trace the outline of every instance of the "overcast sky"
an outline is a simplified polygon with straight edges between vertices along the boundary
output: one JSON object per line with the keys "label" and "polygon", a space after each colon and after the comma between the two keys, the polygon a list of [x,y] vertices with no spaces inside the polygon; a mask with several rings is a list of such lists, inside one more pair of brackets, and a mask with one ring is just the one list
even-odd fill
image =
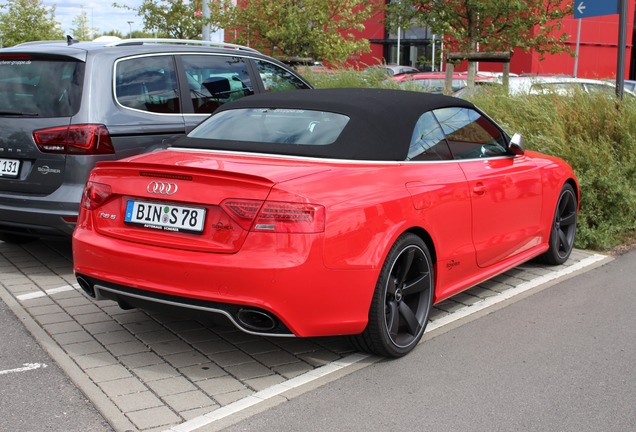
{"label": "overcast sky", "polygon": [[[89,26],[96,28],[99,34],[112,30],[118,30],[126,37],[131,27],[133,31],[143,29],[143,21],[132,11],[121,8],[116,8],[112,6],[115,0],[88,0],[84,2],[78,1],[58,1],[44,0],[43,4],[48,7],[56,5],[55,19],[61,23],[65,34],[69,34],[74,26],[72,21],[83,12],[81,8],[83,5],[88,17]],[[118,3],[125,4],[131,7],[138,7],[142,2],[142,0],[117,0]],[[4,0],[0,0],[2,4],[7,2]],[[133,21],[129,26],[128,21]]]}

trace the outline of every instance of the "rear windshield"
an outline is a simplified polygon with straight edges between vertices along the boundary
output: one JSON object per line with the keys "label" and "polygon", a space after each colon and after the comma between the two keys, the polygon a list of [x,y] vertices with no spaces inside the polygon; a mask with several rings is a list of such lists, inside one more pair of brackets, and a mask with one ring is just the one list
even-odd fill
{"label": "rear windshield", "polygon": [[69,60],[36,59],[28,55],[10,54],[1,54],[0,59],[0,115],[8,116],[55,117],[70,117],[78,112],[80,105],[84,67],[84,62]]}
{"label": "rear windshield", "polygon": [[188,137],[214,140],[289,144],[313,146],[327,145],[334,143],[350,119],[346,116],[336,113],[310,110],[290,109],[258,108],[248,108],[223,111],[212,116],[201,124],[190,133]]}

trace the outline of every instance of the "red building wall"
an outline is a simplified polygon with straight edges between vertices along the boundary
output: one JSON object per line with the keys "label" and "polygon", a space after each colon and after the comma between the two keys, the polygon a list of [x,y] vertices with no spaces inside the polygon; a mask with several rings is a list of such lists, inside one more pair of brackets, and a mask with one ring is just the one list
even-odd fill
{"label": "red building wall", "polygon": [[[577,77],[592,78],[614,78],[616,74],[618,47],[619,15],[614,15],[585,18],[578,21],[572,17],[564,19],[562,28],[569,36],[567,44],[574,51],[576,47],[578,25],[581,21],[581,30]],[[511,62],[511,71],[517,73],[557,73],[574,74],[575,58],[568,54],[548,55],[543,61],[537,53],[525,53],[515,53]],[[625,76],[629,76],[629,67],[632,50],[632,40],[634,25],[634,11],[636,1],[630,1],[628,6],[627,29],[627,40]]]}
{"label": "red building wall", "polygon": [[[581,30],[577,77],[596,78],[612,78],[616,76],[618,41],[619,15],[614,15],[586,18],[581,20]],[[517,73],[550,74],[555,73],[573,75],[575,67],[575,58],[569,54],[550,55],[546,54],[543,61],[537,53],[518,50],[514,52],[511,62],[511,73]],[[372,52],[354,56],[350,59],[349,64],[356,66],[375,64],[383,61],[384,49],[383,45],[371,43]],[[625,65],[625,77],[630,77],[630,63],[632,52],[632,43],[634,27],[634,16],[636,0],[629,0],[628,11],[627,45]],[[384,39],[386,34],[382,21],[383,16],[378,16],[367,21],[361,36],[370,40]],[[569,35],[567,43],[574,53],[576,46],[578,25],[578,21],[572,16],[563,20],[560,33],[564,32]],[[491,63],[481,63],[478,69],[484,71],[502,71],[502,65]],[[466,64],[457,66],[456,70],[466,70]]]}

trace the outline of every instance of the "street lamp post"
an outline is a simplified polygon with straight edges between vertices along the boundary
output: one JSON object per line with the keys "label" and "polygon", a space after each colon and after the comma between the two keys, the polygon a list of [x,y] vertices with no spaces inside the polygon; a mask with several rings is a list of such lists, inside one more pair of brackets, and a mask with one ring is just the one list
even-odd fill
{"label": "street lamp post", "polygon": [[129,25],[129,38],[132,38],[132,23],[133,25],[134,21],[127,21],[127,22]]}

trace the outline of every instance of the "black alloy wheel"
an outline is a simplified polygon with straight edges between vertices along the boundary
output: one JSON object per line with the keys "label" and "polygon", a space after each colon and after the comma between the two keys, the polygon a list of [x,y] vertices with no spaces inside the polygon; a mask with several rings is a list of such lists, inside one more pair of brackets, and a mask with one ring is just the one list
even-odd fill
{"label": "black alloy wheel", "polygon": [[367,327],[362,334],[353,337],[353,343],[356,348],[386,357],[400,357],[411,351],[421,339],[427,323],[433,296],[434,282],[432,261],[426,244],[416,235],[406,232],[395,243],[391,249],[381,271],[376,287],[369,314],[369,321]]}
{"label": "black alloy wheel", "polygon": [[559,265],[565,263],[568,259],[574,247],[577,224],[577,196],[573,188],[570,184],[565,184],[561,191],[553,220],[550,237],[548,251],[540,257],[543,262],[552,265]]}

